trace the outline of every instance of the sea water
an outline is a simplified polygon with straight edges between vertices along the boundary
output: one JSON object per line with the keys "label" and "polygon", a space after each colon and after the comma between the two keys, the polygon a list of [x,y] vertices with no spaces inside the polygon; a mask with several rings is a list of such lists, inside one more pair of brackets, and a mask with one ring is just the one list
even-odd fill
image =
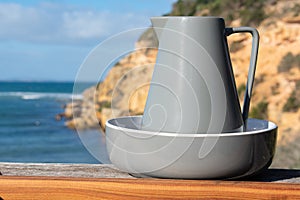
{"label": "sea water", "polygon": [[[76,131],[68,128],[64,125],[64,121],[57,121],[55,118],[56,115],[64,111],[63,107],[66,103],[71,102],[72,98],[81,98],[80,93],[76,94],[72,94],[73,90],[73,83],[57,82],[0,82],[0,162],[44,162],[67,163],[99,163],[100,161],[94,158],[85,147],[82,142]],[[97,134],[99,138],[99,130],[89,130],[83,135],[81,131],[81,137],[85,134],[88,139],[93,140],[93,135]],[[105,151],[105,146],[104,142],[99,142],[99,151]],[[83,83],[79,85],[83,90],[92,84]]]}

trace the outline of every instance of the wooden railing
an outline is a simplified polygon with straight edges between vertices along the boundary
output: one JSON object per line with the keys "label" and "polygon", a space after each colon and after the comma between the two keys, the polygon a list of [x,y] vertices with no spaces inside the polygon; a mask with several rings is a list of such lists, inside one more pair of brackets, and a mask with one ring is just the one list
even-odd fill
{"label": "wooden railing", "polygon": [[143,199],[147,198],[152,199],[158,199],[162,198],[169,199],[300,199],[300,170],[269,169],[264,173],[250,179],[230,181],[214,180],[187,180],[169,179],[137,178],[133,177],[126,173],[121,172],[111,165],[103,164],[45,164],[12,163],[0,163],[0,170],[2,175],[0,177],[0,199],[79,199]]}

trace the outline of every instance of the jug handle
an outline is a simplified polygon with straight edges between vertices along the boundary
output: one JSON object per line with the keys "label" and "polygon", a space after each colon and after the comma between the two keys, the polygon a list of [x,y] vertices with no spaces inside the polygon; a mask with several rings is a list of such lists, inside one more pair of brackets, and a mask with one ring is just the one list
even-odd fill
{"label": "jug handle", "polygon": [[227,27],[229,28],[225,28],[225,35],[228,36],[234,33],[250,33],[252,36],[252,48],[251,53],[250,62],[246,87],[242,112],[242,116],[244,124],[244,127],[246,127],[249,110],[250,102],[255,74],[257,59],[259,44],[259,35],[258,31],[254,28],[248,27]]}

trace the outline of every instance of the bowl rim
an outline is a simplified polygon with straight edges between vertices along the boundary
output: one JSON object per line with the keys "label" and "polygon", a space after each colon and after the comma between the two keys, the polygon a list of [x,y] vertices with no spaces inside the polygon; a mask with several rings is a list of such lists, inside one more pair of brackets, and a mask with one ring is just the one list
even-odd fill
{"label": "bowl rim", "polygon": [[189,134],[191,133],[179,134],[181,133],[162,132],[150,131],[139,129],[134,129],[122,127],[114,125],[111,123],[113,120],[117,120],[127,118],[140,118],[143,116],[141,115],[137,115],[133,116],[128,116],[113,118],[106,121],[106,134],[109,127],[110,128],[115,130],[127,132],[147,135],[155,135],[171,137],[191,137],[195,138],[214,137],[222,137],[241,136],[245,136],[254,135],[262,133],[266,133],[277,129],[278,127],[275,123],[271,122],[271,121],[253,118],[248,118],[248,119],[267,122],[268,123],[268,127],[267,129],[253,130],[254,131],[239,132],[213,133],[209,133],[203,134],[195,133]]}

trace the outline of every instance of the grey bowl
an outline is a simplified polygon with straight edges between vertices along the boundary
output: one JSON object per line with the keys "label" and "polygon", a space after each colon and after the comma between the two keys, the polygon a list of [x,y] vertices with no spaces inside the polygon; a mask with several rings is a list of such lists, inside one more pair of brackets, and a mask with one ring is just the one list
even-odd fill
{"label": "grey bowl", "polygon": [[106,141],[107,149],[111,162],[121,170],[133,174],[138,174],[146,176],[166,178],[201,179],[216,179],[235,178],[253,175],[269,167],[272,161],[275,151],[277,132],[277,126],[273,123],[268,121],[255,119],[248,119],[247,132],[212,134],[184,134],[161,132],[155,132],[140,130],[142,118],[142,116],[129,116],[108,120],[106,123]]}

